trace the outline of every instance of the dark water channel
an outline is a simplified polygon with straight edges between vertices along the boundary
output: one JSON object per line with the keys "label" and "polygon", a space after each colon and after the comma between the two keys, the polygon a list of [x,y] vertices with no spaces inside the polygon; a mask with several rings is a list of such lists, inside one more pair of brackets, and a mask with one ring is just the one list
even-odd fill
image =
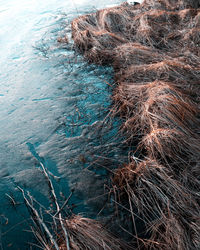
{"label": "dark water channel", "polygon": [[[74,52],[72,42],[69,38],[69,44],[62,44],[56,41],[58,37],[70,36],[70,20],[83,13],[107,6],[107,1],[101,1],[94,3],[89,1],[51,0],[35,1],[0,0],[0,48],[1,52],[0,63],[0,249],[30,249],[30,242],[34,242],[32,234],[28,232],[29,216],[23,202],[22,196],[16,187],[19,186],[31,192],[43,205],[48,206],[48,185],[39,168],[40,161],[52,173],[52,177],[61,205],[73,188],[74,192],[70,202],[76,205],[74,212],[93,218],[102,210],[101,216],[109,216],[109,209],[102,211],[106,199],[103,195],[106,189],[106,180],[110,170],[126,160],[121,157],[123,148],[119,147],[120,138],[118,134],[119,122],[115,119],[109,119],[108,114],[111,103],[110,96],[112,92],[112,69],[88,64]],[[112,0],[108,4],[114,4],[120,2]],[[32,246],[32,250],[38,248]]]}

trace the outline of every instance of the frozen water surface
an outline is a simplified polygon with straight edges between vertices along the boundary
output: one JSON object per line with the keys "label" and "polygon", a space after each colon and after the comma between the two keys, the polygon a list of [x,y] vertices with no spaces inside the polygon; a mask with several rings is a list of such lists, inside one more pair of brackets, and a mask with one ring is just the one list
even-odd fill
{"label": "frozen water surface", "polygon": [[[70,20],[77,16],[89,11],[106,6],[107,1],[69,0],[0,0],[0,48],[1,52],[0,63],[0,209],[0,246],[4,249],[29,249],[28,242],[33,242],[32,234],[22,231],[28,228],[28,215],[22,203],[21,194],[16,190],[17,185],[31,191],[34,196],[43,204],[48,204],[48,188],[45,180],[38,167],[41,161],[55,177],[54,182],[58,194],[62,193],[63,199],[69,195],[71,189],[75,190],[71,202],[78,205],[74,212],[83,214],[94,218],[103,206],[105,199],[92,199],[96,196],[103,194],[105,180],[111,166],[116,166],[120,164],[119,157],[122,149],[117,146],[120,140],[117,135],[118,121],[106,118],[109,112],[110,104],[111,87],[106,83],[112,83],[112,70],[108,68],[98,67],[94,65],[88,65],[82,58],[74,53],[71,39],[69,44],[61,44],[56,41],[58,37],[70,36]],[[116,4],[119,2],[112,0],[108,4]]]}

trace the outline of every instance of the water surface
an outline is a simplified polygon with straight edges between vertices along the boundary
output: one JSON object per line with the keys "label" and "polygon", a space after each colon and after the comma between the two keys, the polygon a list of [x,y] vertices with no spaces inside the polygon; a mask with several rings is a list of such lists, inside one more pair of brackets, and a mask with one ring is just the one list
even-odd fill
{"label": "water surface", "polygon": [[[2,249],[30,249],[28,242],[33,242],[32,234],[22,230],[28,229],[29,217],[23,204],[21,194],[16,187],[18,186],[31,191],[33,195],[43,203],[48,205],[48,187],[44,177],[39,169],[39,163],[42,162],[55,177],[53,179],[58,195],[61,191],[60,204],[70,194],[72,187],[75,191],[71,202],[78,205],[74,212],[95,218],[99,211],[101,211],[105,201],[102,197],[98,199],[92,199],[103,194],[105,189],[105,180],[112,166],[116,166],[124,160],[118,157],[123,149],[118,146],[120,138],[118,138],[118,121],[109,119],[108,114],[111,104],[110,97],[112,90],[112,69],[88,64],[74,52],[72,42],[70,38],[70,21],[77,16],[106,6],[107,1],[100,1],[94,4],[87,0],[80,1],[76,0],[28,0],[0,0],[0,46],[1,50],[0,65],[0,224],[0,245]],[[66,35],[69,39],[69,44],[60,44],[56,39]],[[115,4],[119,2],[112,0],[108,4]]]}

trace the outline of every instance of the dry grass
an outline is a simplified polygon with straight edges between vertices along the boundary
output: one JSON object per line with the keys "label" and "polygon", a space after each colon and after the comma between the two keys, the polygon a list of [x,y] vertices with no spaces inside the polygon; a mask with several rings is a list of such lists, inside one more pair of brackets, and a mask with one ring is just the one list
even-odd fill
{"label": "dry grass", "polygon": [[144,245],[148,249],[198,249],[200,245],[200,234],[199,230],[200,224],[200,220],[199,207],[188,187],[183,186],[178,180],[173,177],[170,170],[151,159],[148,159],[138,164],[133,162],[121,169],[118,169],[114,178],[114,183],[120,188],[119,197],[123,196],[123,200],[127,200],[130,211],[133,206],[137,208],[139,216],[144,219],[146,232],[149,232],[151,236],[148,240],[140,239],[140,246]]}
{"label": "dry grass", "polygon": [[[120,189],[118,203],[128,204],[131,217],[133,207],[143,219],[145,224],[145,231],[149,237],[141,239],[136,235],[138,246],[144,249],[171,249],[183,250],[200,249],[200,223],[199,191],[200,183],[199,177],[200,143],[199,119],[200,97],[200,9],[200,0],[177,0],[145,0],[142,5],[131,6],[127,4],[123,4],[117,7],[105,9],[92,14],[80,17],[72,22],[73,37],[75,45],[88,60],[97,64],[110,64],[114,67],[116,87],[113,94],[114,113],[122,118],[123,123],[122,127],[126,134],[128,142],[131,146],[135,138],[139,139],[138,149],[140,153],[139,163],[132,162],[115,173],[114,180],[116,187]],[[133,217],[133,233],[137,226]]]}
{"label": "dry grass", "polygon": [[[115,237],[104,228],[101,224],[94,220],[86,218],[84,218],[80,216],[75,216],[70,219],[71,220],[66,220],[66,229],[67,227],[69,233],[70,247],[71,250],[117,250],[132,249],[132,248]],[[60,245],[60,249],[66,249],[66,247],[62,244],[62,240],[61,239]]]}
{"label": "dry grass", "polygon": [[185,166],[185,162],[187,164],[196,160],[199,156],[199,142],[193,138],[189,138],[181,132],[174,129],[155,129],[148,134],[144,136],[139,146],[143,148],[147,151],[147,155],[158,159],[163,160],[167,163],[171,163],[182,170]]}
{"label": "dry grass", "polygon": [[116,47],[117,48],[113,51],[114,57],[113,67],[117,73],[120,70],[125,69],[130,66],[133,65],[139,65],[150,64],[160,62],[164,60],[164,55],[160,54],[157,50],[144,46],[139,43],[127,43],[129,44],[124,44],[120,46]]}
{"label": "dry grass", "polygon": [[180,89],[176,88],[173,83],[169,82],[159,81],[155,81],[141,84],[133,83],[124,83],[118,86],[115,91],[113,98],[116,104],[116,108],[125,120],[124,127],[132,133],[135,134],[139,133],[143,135],[148,133],[153,130],[161,128],[168,128],[172,129],[176,128],[181,132],[185,134],[193,134],[194,129],[198,129],[199,121],[197,117],[198,111],[197,106],[189,99],[187,94],[183,93]]}
{"label": "dry grass", "polygon": [[137,65],[133,65],[124,70],[119,70],[116,75],[116,80],[120,82],[125,82],[123,81],[137,83],[144,82],[148,82],[158,80],[162,80],[167,81],[174,82],[174,85],[178,86],[182,87],[181,86],[185,87],[184,84],[185,84],[189,87],[194,84],[198,84],[200,77],[200,67],[193,68],[193,67],[189,65],[184,63],[177,59],[168,60],[164,60],[156,63],[148,64]]}

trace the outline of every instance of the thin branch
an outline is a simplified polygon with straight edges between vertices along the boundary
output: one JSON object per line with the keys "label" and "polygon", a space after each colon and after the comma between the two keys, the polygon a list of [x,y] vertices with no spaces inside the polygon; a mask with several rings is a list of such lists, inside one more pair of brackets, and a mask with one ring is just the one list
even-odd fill
{"label": "thin branch", "polygon": [[[42,168],[44,174],[47,179],[48,183],[52,196],[53,199],[56,206],[56,208],[57,212],[55,213],[59,214],[59,221],[63,231],[65,238],[67,250],[70,250],[68,234],[63,222],[62,216],[60,212],[60,209],[57,199],[55,192],[55,190],[53,186],[53,184],[50,178],[49,177],[48,173],[45,167],[41,161],[40,164]],[[55,217],[54,215],[53,218]]]}
{"label": "thin branch", "polygon": [[[21,187],[17,186],[18,189],[22,192],[25,203],[28,208],[29,209],[30,209],[32,213],[37,219],[40,225],[42,225],[43,228],[49,237],[49,238],[51,242],[54,246],[57,249],[55,250],[59,250],[59,248],[57,244],[57,243],[53,237],[53,235],[51,234],[43,220],[41,219],[36,209],[34,208],[26,197],[24,191]],[[49,246],[47,249],[48,250],[50,250]]]}

